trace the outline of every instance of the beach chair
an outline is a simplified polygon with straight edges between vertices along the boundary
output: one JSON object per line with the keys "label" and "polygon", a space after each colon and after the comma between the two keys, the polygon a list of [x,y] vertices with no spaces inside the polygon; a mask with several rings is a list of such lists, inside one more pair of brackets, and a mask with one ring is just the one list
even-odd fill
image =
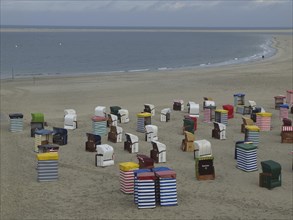
{"label": "beach chair", "polygon": [[40,130],[36,130],[35,133],[35,140],[34,151],[38,153],[39,151],[38,147],[39,145],[43,145],[52,144],[53,142],[53,131],[51,130],[44,129]]}
{"label": "beach chair", "polygon": [[32,117],[30,125],[31,125],[31,137],[34,137],[36,129],[37,130],[44,129],[45,126],[47,126],[47,123],[45,122],[44,115],[43,113],[31,113],[31,117]]}
{"label": "beach chair", "polygon": [[222,140],[226,139],[226,125],[221,123],[216,122],[212,122],[214,123],[214,129],[212,131],[212,137],[218,139]]}
{"label": "beach chair", "polygon": [[115,142],[113,143],[118,143],[122,142],[123,128],[118,126],[110,126],[110,132],[108,134],[108,141]]}
{"label": "beach chair", "polygon": [[111,126],[117,126],[118,122],[118,116],[113,114],[108,114],[108,125]]}
{"label": "beach chair", "polygon": [[10,122],[10,131],[13,132],[19,132],[23,131],[23,114],[21,113],[11,113],[13,114],[9,114]]}
{"label": "beach chair", "polygon": [[173,100],[173,110],[176,111],[184,111],[184,101],[182,100]]}
{"label": "beach chair", "polygon": [[72,114],[67,114],[66,116],[65,114],[64,121],[64,129],[68,129],[73,130],[77,128],[77,116]]}
{"label": "beach chair", "polygon": [[187,104],[188,109],[188,113],[191,115],[193,115],[197,117],[199,117],[199,104],[195,103],[196,102],[189,101]]}
{"label": "beach chair", "polygon": [[158,140],[158,127],[155,125],[146,125],[145,128],[145,141],[149,142]]}
{"label": "beach chair", "polygon": [[187,131],[184,132],[185,137],[186,138],[182,139],[182,142],[181,147],[182,151],[190,152],[194,152],[194,147],[195,135]]}
{"label": "beach chair", "polygon": [[194,158],[209,157],[213,156],[212,155],[212,151],[211,144],[208,140],[204,139],[200,140],[198,140],[193,142],[194,146]]}
{"label": "beach chair", "polygon": [[249,104],[249,106],[252,110],[256,108],[254,107],[257,107],[256,102],[252,100],[248,100]]}
{"label": "beach chair", "polygon": [[55,144],[62,145],[66,145],[67,143],[68,136],[68,132],[67,129],[55,127],[53,127],[53,143]]}
{"label": "beach chair", "polygon": [[120,121],[120,117],[119,110],[122,109],[120,106],[110,106],[110,114],[116,115],[117,116],[119,121]]}
{"label": "beach chair", "polygon": [[106,108],[105,106],[97,106],[95,109],[95,114],[93,115],[103,117],[107,117]]}
{"label": "beach chair", "polygon": [[138,153],[139,149],[139,144],[138,140],[139,142],[138,136],[134,135],[130,133],[125,133],[126,141],[124,143],[124,150],[126,150],[130,153]]}
{"label": "beach chair", "polygon": [[228,111],[228,119],[234,118],[234,106],[232,105],[227,104],[222,106],[223,108],[223,109]]}
{"label": "beach chair", "polygon": [[151,158],[145,155],[139,154],[137,154],[137,158],[139,163],[139,169],[150,169],[154,168],[154,160]]}
{"label": "beach chair", "polygon": [[238,105],[244,105],[245,103],[245,94],[243,93],[238,93],[233,95],[234,97],[234,105],[235,109]]}
{"label": "beach chair", "polygon": [[36,130],[40,130],[44,129],[44,123],[42,122],[32,122],[30,123],[31,129],[31,137],[35,137],[35,132]]}
{"label": "beach chair", "polygon": [[251,118],[255,123],[256,121],[256,114],[261,112],[262,111],[261,107],[254,107],[251,111],[250,119]]}
{"label": "beach chair", "polygon": [[95,156],[95,165],[98,167],[104,167],[112,165],[114,165],[114,151],[113,147],[107,144],[103,144],[101,145],[97,145],[96,148],[97,154]]}
{"label": "beach chair", "polygon": [[254,121],[250,118],[246,117],[243,116],[242,119],[243,123],[241,125],[241,132],[244,133],[245,133],[245,126],[248,125],[255,125]]}
{"label": "beach chair", "polygon": [[279,95],[274,97],[275,101],[275,109],[279,110],[280,106],[281,105],[285,103],[286,98],[287,97],[283,95]]}
{"label": "beach chair", "polygon": [[85,144],[85,150],[91,152],[96,152],[96,147],[97,145],[101,145],[101,136],[99,135],[94,134],[90,133],[86,133],[87,137],[87,140]]}
{"label": "beach chair", "polygon": [[148,112],[152,114],[152,116],[155,116],[155,106],[152,104],[144,104],[144,108],[143,112]]}
{"label": "beach chair", "polygon": [[195,160],[195,164],[196,176],[197,180],[214,180],[215,178],[215,169],[213,163],[214,157],[212,156],[208,156],[204,157],[197,157]]}
{"label": "beach chair", "polygon": [[279,107],[279,117],[281,120],[285,118],[288,118],[289,116],[289,105],[287,104],[281,104]]}
{"label": "beach chair", "polygon": [[54,152],[58,152],[59,150],[59,145],[51,144],[46,144],[44,145],[38,145],[38,151],[39,153]]}
{"label": "beach chair", "polygon": [[183,131],[182,131],[184,135],[184,131],[189,131],[187,132],[194,133],[194,120],[189,117],[185,118],[183,120],[183,127],[182,129]]}
{"label": "beach chair", "polygon": [[290,126],[282,126],[281,135],[281,143],[293,143],[293,127],[292,125]]}
{"label": "beach chair", "polygon": [[166,162],[166,145],[160,142],[156,141],[151,141],[151,143],[153,147],[153,148],[150,152],[150,156],[154,161],[156,163],[162,163]]}
{"label": "beach chair", "polygon": [[77,115],[75,110],[73,109],[65,109],[64,112],[64,127],[65,129],[69,129],[73,130],[77,128]]}
{"label": "beach chair", "polygon": [[147,125],[151,125],[151,113],[147,112],[141,112],[143,113],[138,113],[137,116],[137,129],[136,129],[138,132],[145,133],[145,126]]}
{"label": "beach chair", "polygon": [[290,107],[293,103],[293,90],[287,90],[286,93],[286,102]]}
{"label": "beach chair", "polygon": [[259,174],[259,185],[260,187],[264,187],[268,189],[270,189],[281,186],[282,185],[281,174],[281,166],[279,163],[272,160],[268,160],[266,161],[262,161],[261,164],[262,169],[262,173]]}
{"label": "beach chair", "polygon": [[160,121],[163,122],[168,122],[170,120],[170,116],[171,110],[170,108],[165,108],[161,110]]}
{"label": "beach chair", "polygon": [[208,140],[204,139],[200,140],[194,141],[195,151],[194,149],[195,169],[195,173],[197,180],[214,180],[215,178],[214,158],[212,153],[212,149],[211,144]]}
{"label": "beach chair", "polygon": [[193,130],[196,131],[197,129],[197,122],[198,118],[197,120],[198,116],[194,115],[184,115],[184,119],[192,120],[193,122]]}
{"label": "beach chair", "polygon": [[127,109],[120,109],[118,110],[118,114],[120,117],[120,123],[128,123],[129,121],[129,113]]}
{"label": "beach chair", "polygon": [[209,97],[203,97],[204,101],[203,102],[203,109],[207,107],[212,106],[216,107],[216,104],[214,100],[213,102],[213,99]]}
{"label": "beach chair", "polygon": [[282,123],[283,121],[283,126],[292,126],[292,120],[291,120],[287,118],[283,118]]}

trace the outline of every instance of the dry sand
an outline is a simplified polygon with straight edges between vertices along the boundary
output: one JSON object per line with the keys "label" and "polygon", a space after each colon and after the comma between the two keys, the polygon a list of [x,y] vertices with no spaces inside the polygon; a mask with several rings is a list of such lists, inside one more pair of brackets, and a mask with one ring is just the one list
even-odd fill
{"label": "dry sand", "polygon": [[[1,219],[152,219],[292,219],[292,156],[288,154],[292,149],[292,144],[281,144],[280,131],[282,122],[278,119],[279,111],[274,109],[274,96],[281,94],[285,95],[287,90],[292,88],[292,35],[275,36],[275,46],[279,51],[274,57],[254,63],[223,67],[189,70],[121,74],[97,76],[44,78],[5,80],[1,82]],[[167,162],[156,166],[166,166],[176,170],[177,177],[178,206],[141,210],[134,204],[132,195],[124,195],[119,188],[119,163],[129,161],[138,162],[135,154],[130,154],[123,150],[123,143],[110,143],[103,137],[102,142],[112,145],[115,150],[115,165],[104,168],[94,167],[94,153],[85,152],[86,132],[92,132],[91,117],[96,106],[106,106],[108,111],[110,106],[116,105],[129,110],[130,122],[126,124],[120,124],[124,131],[139,135],[139,153],[148,155],[152,145],[144,141],[144,134],[136,132],[136,114],[142,111],[144,103],[154,104],[157,112],[151,123],[157,125],[159,141],[167,145]],[[261,132],[258,152],[258,172],[245,172],[236,168],[236,160],[234,160],[234,147],[236,141],[244,140],[244,134],[240,132],[242,120],[240,114],[229,120],[225,140],[211,139],[213,125],[203,122],[202,102],[204,97],[212,97],[219,109],[224,104],[233,104],[233,94],[245,92],[245,101],[253,100],[267,111],[272,113],[272,131]],[[79,128],[75,130],[69,130],[68,144],[60,147],[59,180],[54,182],[42,183],[37,182],[36,155],[33,151],[35,139],[30,137],[31,112],[43,112],[49,127],[63,127],[63,110],[71,107],[77,111]],[[161,108],[172,107],[173,99],[182,99],[186,102],[193,101],[200,104],[200,117],[198,121],[198,129],[195,134],[197,140],[206,139],[211,142],[214,156],[216,179],[208,181],[198,181],[195,177],[195,164],[192,153],[181,151],[183,117],[187,112],[171,111],[171,121],[166,123],[159,120]],[[282,186],[270,190],[259,187],[260,162],[269,158],[282,164]],[[24,131],[19,133],[9,132],[9,113],[24,113]]]}

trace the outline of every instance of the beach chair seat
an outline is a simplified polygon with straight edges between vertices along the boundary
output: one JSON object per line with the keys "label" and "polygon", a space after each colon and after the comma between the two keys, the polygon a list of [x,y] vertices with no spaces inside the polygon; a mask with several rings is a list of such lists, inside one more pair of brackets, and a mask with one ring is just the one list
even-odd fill
{"label": "beach chair seat", "polygon": [[228,119],[234,118],[234,106],[232,105],[227,104],[222,106],[223,108],[223,109],[228,111]]}
{"label": "beach chair seat", "polygon": [[195,158],[195,164],[196,176],[197,180],[214,180],[215,178],[215,169],[213,163],[214,157],[212,156],[208,156],[204,157],[199,157]]}
{"label": "beach chair seat", "polygon": [[256,114],[261,112],[262,111],[261,107],[254,107],[251,111],[250,117],[255,123],[256,121]]}
{"label": "beach chair seat", "polygon": [[97,154],[95,156],[95,165],[98,167],[104,167],[112,165],[114,165],[114,151],[113,147],[107,144],[101,144],[103,145],[98,145],[96,146],[96,150]]}
{"label": "beach chair seat", "polygon": [[43,145],[52,144],[53,142],[53,132],[52,130],[42,129],[40,130],[36,130],[35,133],[35,138],[34,151],[38,153],[39,151],[38,147],[39,145]]}
{"label": "beach chair seat", "polygon": [[64,129],[68,129],[73,130],[77,128],[77,115],[75,114],[68,114],[64,116]]}
{"label": "beach chair seat", "polygon": [[145,126],[147,125],[151,125],[151,113],[147,112],[142,112],[137,114],[137,129],[136,129],[138,132],[145,133]]}
{"label": "beach chair seat", "polygon": [[212,131],[212,137],[218,139],[222,140],[226,139],[226,125],[221,123],[216,122],[212,122],[214,123],[214,129]]}
{"label": "beach chair seat", "polygon": [[145,141],[149,142],[158,140],[158,126],[154,125],[146,125],[145,128]]}
{"label": "beach chair seat", "polygon": [[183,120],[183,126],[182,131],[184,135],[184,131],[188,131],[189,132],[194,133],[194,120],[189,117],[185,118]]}
{"label": "beach chair seat", "polygon": [[120,123],[128,123],[130,119],[129,118],[129,111],[126,109],[120,109],[118,110],[118,114],[120,117]]}
{"label": "beach chair seat", "polygon": [[97,116],[103,117],[107,117],[106,108],[105,106],[98,106],[94,108],[96,109],[95,110],[94,115]]}
{"label": "beach chair seat", "polygon": [[262,169],[262,173],[259,174],[259,185],[260,187],[264,187],[268,189],[270,189],[281,186],[282,184],[281,176],[282,178],[281,169],[281,165],[277,162],[272,160],[268,160],[266,161],[262,161],[261,164]]}
{"label": "beach chair seat", "polygon": [[94,134],[90,133],[86,133],[87,137],[87,140],[85,144],[85,150],[91,152],[96,152],[96,147],[97,145],[101,145],[101,136],[99,135]]}
{"label": "beach chair seat", "polygon": [[117,126],[118,122],[118,116],[113,114],[108,114],[108,121],[107,119],[108,126]]}
{"label": "beach chair seat", "polygon": [[216,107],[216,104],[214,100],[213,102],[213,99],[209,97],[203,97],[204,101],[203,102],[203,109],[207,107]]}
{"label": "beach chair seat", "polygon": [[66,145],[67,143],[68,137],[68,133],[67,129],[55,127],[53,127],[53,143],[55,144],[62,145]]}
{"label": "beach chair seat", "polygon": [[152,104],[144,104],[144,108],[143,112],[148,112],[152,114],[152,116],[155,116],[155,106]]}
{"label": "beach chair seat", "polygon": [[188,109],[188,113],[191,115],[193,115],[197,117],[199,117],[199,104],[195,103],[196,102],[189,101],[187,104]]}
{"label": "beach chair seat", "polygon": [[274,97],[275,101],[275,109],[277,109],[277,111],[280,107],[280,105],[284,104],[286,99],[286,96],[282,95],[279,95]]}
{"label": "beach chair seat", "polygon": [[252,110],[256,108],[257,106],[256,102],[252,100],[248,100],[249,106]]}
{"label": "beach chair seat", "polygon": [[293,143],[293,126],[282,126],[281,137],[281,143]]}
{"label": "beach chair seat", "polygon": [[124,143],[124,150],[126,150],[130,153],[138,153],[139,149],[139,141],[138,136],[134,135],[130,133],[125,133],[126,141]]}
{"label": "beach chair seat", "polygon": [[197,129],[197,124],[198,116],[197,115],[193,115],[187,114],[189,115],[184,115],[184,119],[192,120],[193,122],[193,127],[194,133]]}
{"label": "beach chair seat", "polygon": [[19,132],[23,131],[23,114],[21,113],[11,113],[13,114],[9,114],[10,122],[10,131],[13,132]]}
{"label": "beach chair seat", "polygon": [[34,137],[35,135],[35,131],[38,130],[44,129],[44,123],[42,122],[32,122],[30,123],[31,129],[31,137]]}
{"label": "beach chair seat", "polygon": [[145,155],[141,154],[137,154],[137,158],[139,162],[139,169],[150,169],[154,168],[154,160],[151,158]]}
{"label": "beach chair seat", "polygon": [[162,163],[166,162],[166,145],[160,142],[156,141],[151,141],[151,143],[153,147],[153,148],[150,152],[150,156],[154,161],[156,163]]}
{"label": "beach chair seat", "polygon": [[173,100],[173,110],[176,111],[184,111],[184,101],[179,99],[177,100]]}
{"label": "beach chair seat", "polygon": [[44,145],[38,145],[38,151],[39,153],[54,152],[58,152],[59,148],[59,145],[53,144],[46,144]]}
{"label": "beach chair seat", "polygon": [[77,128],[77,114],[75,110],[73,109],[64,109],[64,128],[67,129],[72,129],[72,130]]}
{"label": "beach chair seat", "polygon": [[118,143],[122,142],[123,128],[118,126],[110,126],[110,132],[108,134],[108,141],[115,142],[113,143]]}
{"label": "beach chair seat", "polygon": [[120,121],[120,117],[119,110],[122,109],[120,106],[110,106],[110,114],[116,115],[117,116],[119,121]]}
{"label": "beach chair seat", "polygon": [[181,140],[183,141],[182,142],[181,147],[182,151],[190,152],[194,152],[194,146],[195,136],[194,134],[187,131],[184,131],[185,138]]}
{"label": "beach chair seat", "polygon": [[207,157],[211,157],[212,155],[212,151],[211,144],[208,140],[204,139],[200,140],[197,140],[193,142],[194,146],[194,158]]}
{"label": "beach chair seat", "polygon": [[282,123],[283,121],[283,126],[292,126],[292,120],[291,120],[287,118],[283,118]]}
{"label": "beach chair seat", "polygon": [[161,110],[160,121],[163,122],[168,122],[170,119],[171,109],[169,108],[165,108]]}
{"label": "beach chair seat", "polygon": [[241,125],[241,132],[244,133],[245,133],[245,126],[248,125],[255,125],[254,121],[250,118],[246,117],[243,116],[242,119],[243,123]]}

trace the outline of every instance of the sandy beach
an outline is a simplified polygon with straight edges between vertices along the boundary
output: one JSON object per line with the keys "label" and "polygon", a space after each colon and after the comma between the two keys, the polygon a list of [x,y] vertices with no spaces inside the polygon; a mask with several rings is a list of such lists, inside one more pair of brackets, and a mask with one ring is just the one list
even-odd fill
{"label": "sandy beach", "polygon": [[[279,110],[275,109],[274,96],[283,95],[293,87],[292,60],[292,34],[274,36],[277,54],[273,57],[252,63],[201,69],[130,73],[74,77],[27,78],[1,81],[1,110],[0,114],[1,132],[1,219],[124,219],[288,219],[292,219],[293,210],[292,185],[292,155],[287,154],[292,151],[292,144],[282,144],[280,135],[282,122],[279,118]],[[129,111],[130,122],[126,124],[119,124],[125,132],[133,133],[139,137],[139,153],[148,155],[153,146],[144,140],[144,134],[136,131],[137,113],[143,112],[145,102],[155,105],[156,113],[152,120],[152,124],[157,125],[159,141],[167,145],[167,163],[155,164],[155,167],[165,166],[173,169],[177,175],[177,184],[178,206],[164,207],[158,206],[153,209],[138,209],[133,200],[133,195],[127,195],[120,192],[119,177],[119,163],[129,161],[138,162],[135,154],[131,154],[123,150],[123,143],[108,142],[106,136],[102,137],[102,142],[113,146],[115,153],[115,165],[103,168],[95,166],[95,153],[85,152],[86,132],[92,132],[92,118],[96,106],[106,106],[108,114],[111,106],[119,106]],[[272,114],[272,130],[260,132],[260,143],[257,151],[258,171],[245,172],[237,168],[234,153],[235,142],[244,140],[244,135],[241,131],[242,115],[234,114],[234,119],[229,119],[226,132],[227,140],[212,139],[213,124],[203,122],[202,97],[211,97],[219,108],[226,104],[233,104],[235,93],[244,93],[246,104],[252,100]],[[64,126],[64,111],[67,107],[77,111],[78,129],[68,131],[68,145],[60,146],[59,155],[59,180],[52,182],[37,182],[36,155],[33,151],[35,139],[30,137],[31,112],[43,112],[49,128]],[[183,118],[187,113],[186,105],[189,100],[200,104],[200,113],[195,134],[196,140],[206,139],[211,142],[214,158],[216,180],[198,181],[195,176],[195,161],[191,152],[183,152],[180,148],[183,137],[182,130]],[[270,190],[259,187],[259,173],[262,172],[260,162],[266,160],[274,160],[282,165],[282,186]],[[174,99],[183,99],[185,103],[185,111],[172,111],[170,122],[160,122],[160,111],[164,108],[172,108]],[[24,128],[23,132],[13,133],[9,131],[9,117],[10,113],[22,113],[24,117]]]}

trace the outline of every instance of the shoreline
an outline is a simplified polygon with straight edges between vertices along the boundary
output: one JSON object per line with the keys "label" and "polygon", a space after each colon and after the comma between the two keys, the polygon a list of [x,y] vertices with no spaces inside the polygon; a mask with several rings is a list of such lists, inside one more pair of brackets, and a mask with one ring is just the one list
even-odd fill
{"label": "shoreline", "polygon": [[[201,69],[134,73],[68,77],[54,77],[31,79],[1,80],[1,109],[0,113],[1,137],[0,141],[1,219],[109,219],[113,220],[128,219],[180,219],[184,220],[197,219],[264,219],[271,220],[280,219],[291,220],[293,211],[292,181],[292,155],[287,154],[292,151],[292,144],[281,143],[280,134],[282,123],[279,117],[279,110],[275,109],[274,96],[281,94],[286,95],[286,90],[292,89],[292,36],[278,35],[275,42],[277,53],[272,57],[258,62]],[[176,173],[178,206],[164,207],[158,205],[153,209],[138,209],[133,200],[133,195],[125,195],[120,191],[119,174],[119,163],[129,161],[138,163],[136,156],[125,151],[122,143],[113,143],[108,141],[106,136],[102,136],[102,143],[113,146],[115,155],[115,164],[106,168],[95,167],[95,153],[85,152],[86,133],[92,131],[92,117],[96,106],[105,106],[108,114],[110,106],[120,106],[128,110],[130,121],[126,124],[118,124],[125,132],[139,136],[139,154],[150,155],[151,144],[144,140],[144,133],[136,132],[137,114],[143,110],[144,103],[154,104],[156,112],[151,124],[158,125],[158,140],[167,146],[167,163],[155,164],[155,167],[164,166],[173,169]],[[245,104],[252,100],[272,114],[271,131],[261,131],[259,145],[257,149],[257,172],[245,172],[237,168],[237,162],[234,158],[235,142],[244,140],[244,133],[241,133],[242,115],[234,112],[234,118],[228,120],[225,141],[212,138],[213,123],[205,123],[202,108],[203,97],[212,97],[219,109],[225,104],[233,104],[233,96],[237,93],[245,93]],[[58,181],[43,183],[37,182],[36,155],[33,151],[35,139],[30,137],[31,112],[43,112],[49,129],[53,127],[64,127],[64,110],[68,108],[76,109],[78,125],[77,130],[68,130],[68,144],[59,147],[59,156]],[[187,108],[183,111],[171,111],[170,122],[160,122],[160,111],[164,108],[172,108],[173,99],[183,99],[185,106],[189,100],[200,104],[200,116],[197,121],[196,140],[206,139],[211,143],[215,169],[215,180],[200,181],[195,178],[195,162],[192,152],[183,152],[180,148],[184,136],[182,132],[182,120],[187,113]],[[259,186],[259,175],[262,171],[260,161],[273,160],[281,164],[282,170],[282,186],[269,190]],[[9,113],[21,112],[24,116],[24,131],[17,133],[9,132]],[[293,115],[289,114],[291,120]]]}
{"label": "shoreline", "polygon": [[155,69],[150,68],[146,69],[121,70],[109,71],[93,72],[59,73],[49,73],[29,74],[25,73],[21,74],[15,74],[14,76],[10,75],[0,76],[0,80],[6,80],[14,78],[14,79],[29,78],[39,78],[46,77],[44,78],[53,77],[73,77],[85,75],[88,76],[103,75],[107,75],[126,74],[133,74],[138,73],[138,74],[146,72],[157,72],[180,71],[185,71],[192,70],[196,71],[201,69],[210,68],[217,68],[223,66],[239,65],[252,63],[259,62],[263,60],[262,56],[265,56],[265,59],[269,59],[273,58],[276,53],[276,48],[273,46],[276,44],[275,39],[275,35],[273,35],[259,46],[263,48],[262,52],[245,57],[239,57],[241,58],[236,57],[233,59],[217,63],[212,63],[200,64],[192,66],[180,67],[175,67],[171,68],[167,67],[163,67]]}

